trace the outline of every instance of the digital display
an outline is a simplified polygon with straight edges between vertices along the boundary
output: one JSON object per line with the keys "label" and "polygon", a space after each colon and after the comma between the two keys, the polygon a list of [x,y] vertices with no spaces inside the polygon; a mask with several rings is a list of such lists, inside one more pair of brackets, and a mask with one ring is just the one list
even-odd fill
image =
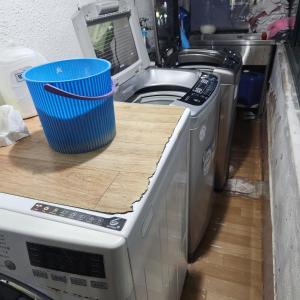
{"label": "digital display", "polygon": [[31,265],[37,267],[38,267],[80,275],[85,276],[101,278],[105,278],[104,260],[102,255],[76,251],[67,249],[49,246],[42,245],[34,243],[27,242],[27,248]]}

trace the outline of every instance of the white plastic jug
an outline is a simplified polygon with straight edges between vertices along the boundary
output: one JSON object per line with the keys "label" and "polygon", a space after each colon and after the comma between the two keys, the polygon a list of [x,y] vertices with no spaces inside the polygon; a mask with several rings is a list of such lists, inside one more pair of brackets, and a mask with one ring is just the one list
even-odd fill
{"label": "white plastic jug", "polygon": [[12,105],[17,110],[21,113],[23,118],[28,118],[37,115],[32,99],[27,87],[26,83],[22,77],[22,73],[29,68],[47,62],[43,56],[31,49],[20,46],[16,46],[11,43],[7,48],[0,50],[0,92],[1,98],[0,103]]}

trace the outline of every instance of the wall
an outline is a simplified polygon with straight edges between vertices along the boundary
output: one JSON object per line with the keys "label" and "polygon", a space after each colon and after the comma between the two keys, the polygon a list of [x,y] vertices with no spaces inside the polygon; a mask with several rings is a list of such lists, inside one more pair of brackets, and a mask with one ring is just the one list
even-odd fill
{"label": "wall", "polygon": [[77,11],[77,0],[20,0],[8,1],[2,0],[0,3],[0,45],[5,46],[11,38],[18,44],[37,50],[49,60],[55,60],[67,58],[78,57],[82,55],[73,27],[71,20],[71,16]]}
{"label": "wall", "polygon": [[[264,183],[263,188],[263,238],[263,300],[274,300],[274,284],[273,257],[272,255],[273,251],[272,230],[271,207],[270,203],[269,172],[269,160],[268,137],[268,133],[267,114],[265,111],[262,117],[261,136],[261,141],[263,153],[262,152],[263,174],[263,179]],[[267,98],[272,96],[274,94],[268,94]]]}
{"label": "wall", "polygon": [[188,12],[190,9],[190,0],[178,0],[178,5],[184,7]]}
{"label": "wall", "polygon": [[233,8],[233,11],[231,8],[230,1],[218,0],[211,1],[207,0],[191,0],[191,31],[199,32],[200,26],[210,24],[216,25],[217,29],[223,31],[225,30],[248,30],[248,23],[242,20],[247,16],[249,12],[249,8],[246,3],[241,5],[236,4]]}
{"label": "wall", "polygon": [[155,36],[154,38],[155,31],[153,30],[155,25],[155,16],[154,1],[156,0],[143,0],[145,1],[139,0],[135,0],[134,2],[138,13],[139,18],[148,18],[147,25],[152,29],[148,31],[148,47],[153,53],[155,50]]}
{"label": "wall", "polygon": [[268,126],[269,165],[270,179],[270,199],[273,234],[273,255],[275,298],[279,300],[300,299],[300,287],[299,283],[300,273],[300,150],[300,110],[291,73],[289,68],[284,46],[278,46],[270,82],[272,91],[268,98],[267,108]]}

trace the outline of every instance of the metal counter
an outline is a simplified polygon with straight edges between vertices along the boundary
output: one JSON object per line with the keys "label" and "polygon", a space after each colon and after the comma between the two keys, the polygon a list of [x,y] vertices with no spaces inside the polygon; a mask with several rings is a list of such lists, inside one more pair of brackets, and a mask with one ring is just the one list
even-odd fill
{"label": "metal counter", "polygon": [[265,99],[268,83],[270,73],[276,46],[275,40],[260,40],[260,34],[211,34],[203,35],[197,34],[199,35],[192,35],[190,38],[191,46],[197,48],[214,49],[231,48],[237,51],[239,51],[242,56],[244,68],[248,66],[260,66],[265,68],[265,79],[264,81],[261,99],[258,111],[258,115],[261,115],[263,113],[265,105]]}

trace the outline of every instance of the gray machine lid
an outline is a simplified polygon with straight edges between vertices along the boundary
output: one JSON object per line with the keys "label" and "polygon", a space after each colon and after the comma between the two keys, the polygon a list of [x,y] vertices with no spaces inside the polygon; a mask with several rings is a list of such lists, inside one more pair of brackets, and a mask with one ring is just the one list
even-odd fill
{"label": "gray machine lid", "polygon": [[178,56],[178,66],[185,65],[209,65],[216,66],[232,70],[236,73],[240,73],[242,66],[242,60],[240,55],[234,51],[229,49],[216,50],[206,49],[196,49],[190,48],[192,49],[186,49],[179,51]]}
{"label": "gray machine lid", "polygon": [[150,87],[156,88],[162,90],[172,90],[178,88],[178,90],[184,91],[186,92],[190,90],[199,79],[199,72],[197,71],[186,70],[154,68],[150,68],[139,74],[134,78],[135,84],[135,88],[138,90],[146,88],[152,88]]}
{"label": "gray machine lid", "polygon": [[185,50],[181,50],[178,54],[178,63],[181,64],[197,63],[211,65],[209,64],[218,65],[222,65],[225,59],[226,59],[226,54],[221,51],[216,50],[200,49],[183,49]]}
{"label": "gray machine lid", "polygon": [[159,68],[149,68],[141,72],[137,73],[136,75],[121,85],[117,90],[115,96],[115,100],[120,101],[124,101],[132,96],[137,93],[160,92],[171,91],[176,92],[180,92],[187,93],[196,83],[199,79],[200,72],[196,70],[192,71],[192,70],[163,69]]}

